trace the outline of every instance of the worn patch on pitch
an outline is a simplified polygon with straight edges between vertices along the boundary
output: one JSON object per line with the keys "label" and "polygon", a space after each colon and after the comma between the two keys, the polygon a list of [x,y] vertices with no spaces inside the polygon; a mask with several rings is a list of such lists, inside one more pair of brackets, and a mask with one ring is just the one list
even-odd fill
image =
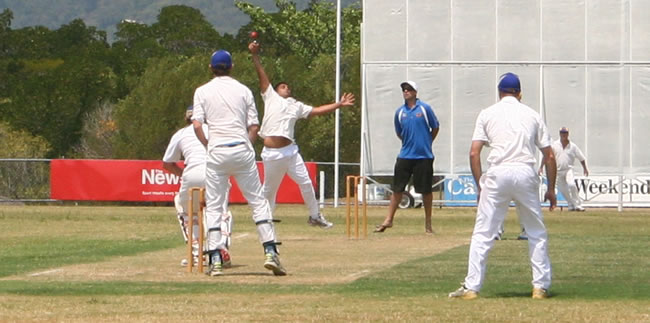
{"label": "worn patch on pitch", "polygon": [[[276,277],[263,267],[264,255],[256,234],[241,233],[234,235],[232,250],[232,268],[224,269],[224,275],[217,277],[210,277],[204,274],[187,272],[187,268],[180,265],[182,259],[187,257],[187,249],[183,247],[125,257],[116,257],[104,262],[81,264],[45,269],[4,278],[12,280],[49,281],[116,281],[182,282],[188,281],[251,283],[303,284],[323,284],[348,282],[411,260],[440,253],[467,242],[467,237],[428,235],[423,233],[415,233],[400,234],[403,229],[396,225],[392,232],[380,234],[368,233],[368,240],[348,240],[344,232],[324,231],[318,228],[308,227],[299,234],[283,233],[280,257],[283,265],[288,270],[288,276]],[[345,230],[343,226],[332,230]]]}

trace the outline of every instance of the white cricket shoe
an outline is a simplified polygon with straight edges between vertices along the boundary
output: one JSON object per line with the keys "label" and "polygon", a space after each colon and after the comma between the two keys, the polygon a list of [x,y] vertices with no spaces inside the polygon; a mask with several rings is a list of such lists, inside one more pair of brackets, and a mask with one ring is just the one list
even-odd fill
{"label": "white cricket shoe", "polygon": [[475,299],[478,298],[478,292],[468,289],[463,285],[461,285],[461,287],[455,291],[451,293],[448,294],[449,298],[457,298],[467,300]]}
{"label": "white cricket shoe", "polygon": [[324,229],[329,229],[333,227],[333,223],[330,222],[326,220],[322,213],[318,213],[317,217],[309,217],[308,222],[311,226],[316,226],[320,227]]}
{"label": "white cricket shoe", "polygon": [[532,294],[532,298],[535,299],[546,299],[550,297],[548,290],[541,288],[533,288]]}

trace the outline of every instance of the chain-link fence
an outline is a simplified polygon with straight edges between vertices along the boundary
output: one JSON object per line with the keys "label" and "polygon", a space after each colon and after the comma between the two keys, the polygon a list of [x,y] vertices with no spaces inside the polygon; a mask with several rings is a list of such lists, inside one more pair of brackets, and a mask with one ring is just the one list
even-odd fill
{"label": "chain-link fence", "polygon": [[0,202],[29,201],[39,202],[40,201],[53,201],[49,199],[50,193],[50,159],[0,159]]}

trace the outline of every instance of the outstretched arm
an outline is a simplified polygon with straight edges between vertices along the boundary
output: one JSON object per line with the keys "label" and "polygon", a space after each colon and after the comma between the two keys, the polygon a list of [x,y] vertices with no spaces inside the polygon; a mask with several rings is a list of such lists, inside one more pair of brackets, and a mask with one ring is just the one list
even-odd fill
{"label": "outstretched arm", "polygon": [[259,48],[260,44],[255,42],[251,42],[248,47],[252,55],[252,59],[255,66],[256,71],[258,75],[260,85],[260,89],[261,93],[265,92],[270,84],[270,82],[261,63],[259,56]]}
{"label": "outstretched arm", "polygon": [[339,102],[336,102],[329,104],[313,108],[309,115],[311,117],[326,114],[331,112],[343,106],[350,106],[354,105],[355,101],[355,96],[351,93],[344,93]]}

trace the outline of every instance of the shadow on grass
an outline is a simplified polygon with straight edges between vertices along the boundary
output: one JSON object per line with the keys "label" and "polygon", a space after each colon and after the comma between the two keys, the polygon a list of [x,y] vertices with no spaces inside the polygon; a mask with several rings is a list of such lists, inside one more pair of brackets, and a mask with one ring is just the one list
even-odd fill
{"label": "shadow on grass", "polygon": [[274,276],[272,272],[268,271],[270,272],[236,272],[234,273],[224,272],[223,276]]}
{"label": "shadow on grass", "polygon": [[494,293],[494,296],[500,298],[531,298],[531,292],[521,292],[517,291],[519,292],[504,292]]}

